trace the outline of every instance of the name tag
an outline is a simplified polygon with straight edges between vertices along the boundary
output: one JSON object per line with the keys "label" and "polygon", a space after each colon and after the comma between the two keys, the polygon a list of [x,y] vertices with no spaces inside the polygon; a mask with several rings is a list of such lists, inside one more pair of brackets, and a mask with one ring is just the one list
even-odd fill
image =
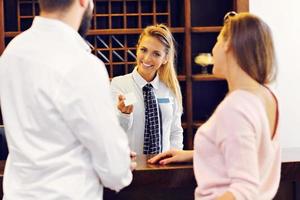
{"label": "name tag", "polygon": [[168,98],[158,98],[157,100],[159,104],[168,103],[170,103],[170,99]]}

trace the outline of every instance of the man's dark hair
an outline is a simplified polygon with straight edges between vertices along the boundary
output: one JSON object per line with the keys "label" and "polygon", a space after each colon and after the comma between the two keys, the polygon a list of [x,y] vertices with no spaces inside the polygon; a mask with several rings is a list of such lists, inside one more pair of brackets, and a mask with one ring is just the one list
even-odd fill
{"label": "man's dark hair", "polygon": [[74,0],[39,0],[39,3],[41,11],[43,11],[50,12],[59,10],[62,11],[66,10],[73,4]]}

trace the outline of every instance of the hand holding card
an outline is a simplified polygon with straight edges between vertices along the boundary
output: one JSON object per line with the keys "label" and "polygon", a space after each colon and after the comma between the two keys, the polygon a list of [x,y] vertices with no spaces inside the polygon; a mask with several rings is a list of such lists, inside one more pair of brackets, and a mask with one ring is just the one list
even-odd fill
{"label": "hand holding card", "polygon": [[124,95],[125,97],[124,103],[126,107],[127,106],[132,105],[136,103],[137,101],[137,99],[134,93],[132,92],[130,93],[128,93]]}
{"label": "hand holding card", "polygon": [[118,100],[118,104],[117,106],[120,111],[125,114],[129,114],[132,113],[133,109],[133,104],[137,102],[137,100],[134,94],[135,93],[129,93],[122,95],[121,93],[118,97],[119,102]]}

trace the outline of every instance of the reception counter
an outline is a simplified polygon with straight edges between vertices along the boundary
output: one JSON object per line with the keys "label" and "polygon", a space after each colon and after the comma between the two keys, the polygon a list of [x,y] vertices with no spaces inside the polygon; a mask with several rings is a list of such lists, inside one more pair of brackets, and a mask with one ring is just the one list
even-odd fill
{"label": "reception counter", "polygon": [[[137,168],[133,173],[133,180],[131,184],[120,192],[116,193],[108,189],[105,189],[104,194],[104,200],[135,200],[139,199],[148,200],[166,200],[170,199],[175,200],[190,200],[194,199],[194,190],[196,186],[195,177],[194,179],[192,163],[185,163],[168,165],[164,166],[158,165],[151,165],[146,162],[148,158],[145,156],[137,156]],[[300,196],[297,196],[297,189],[299,186],[300,178],[300,148],[291,148],[282,150],[282,167],[280,187],[279,188],[278,193],[275,199],[290,200],[299,199]],[[0,199],[2,199],[2,184],[5,161],[0,161]]]}
{"label": "reception counter", "polygon": [[136,162],[137,160],[137,167],[133,174],[133,180],[129,187],[124,188],[121,192],[117,194],[107,189],[105,191],[104,196],[104,200],[160,200],[158,199],[165,200],[169,199],[176,200],[192,199],[196,185],[196,182],[194,176],[192,163],[184,163],[168,165],[158,165],[148,164],[147,161],[150,157],[142,156],[138,156]]}

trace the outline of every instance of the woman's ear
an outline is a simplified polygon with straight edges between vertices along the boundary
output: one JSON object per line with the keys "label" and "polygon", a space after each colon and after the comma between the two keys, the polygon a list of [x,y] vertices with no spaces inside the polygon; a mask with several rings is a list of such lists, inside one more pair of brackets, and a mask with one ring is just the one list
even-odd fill
{"label": "woman's ear", "polygon": [[228,40],[224,41],[223,46],[225,52],[229,52],[231,48],[231,44],[230,39],[226,39]]}
{"label": "woman's ear", "polygon": [[166,55],[164,59],[163,64],[166,64],[167,63],[169,59],[168,55]]}
{"label": "woman's ear", "polygon": [[90,1],[91,0],[79,0],[81,6],[85,8],[87,8]]}

